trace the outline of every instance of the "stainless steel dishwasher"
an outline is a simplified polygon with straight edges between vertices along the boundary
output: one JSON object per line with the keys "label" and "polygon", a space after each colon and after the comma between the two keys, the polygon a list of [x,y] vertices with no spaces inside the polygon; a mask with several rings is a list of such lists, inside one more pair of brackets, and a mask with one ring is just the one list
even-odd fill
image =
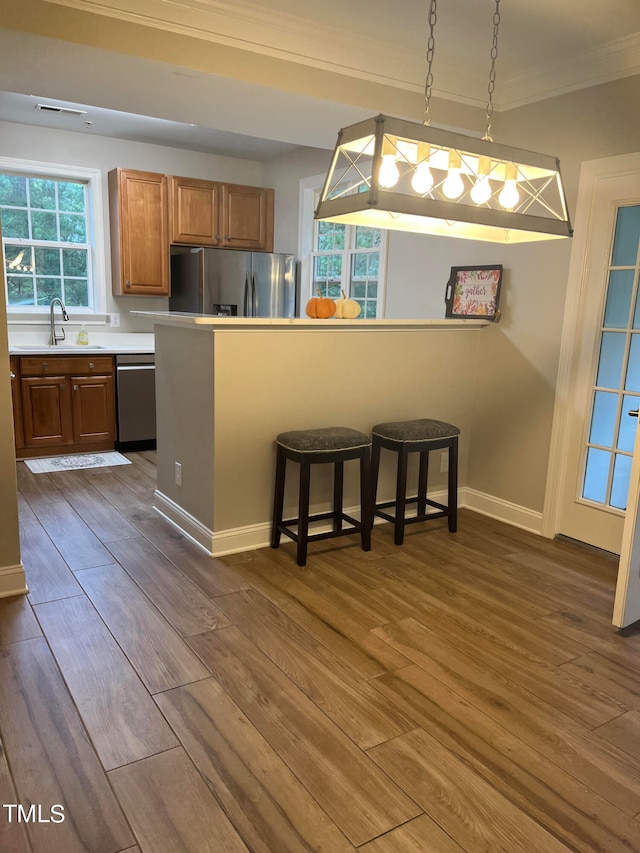
{"label": "stainless steel dishwasher", "polygon": [[116,377],[117,449],[124,450],[152,448],[156,446],[155,367],[155,355],[146,353],[116,355]]}

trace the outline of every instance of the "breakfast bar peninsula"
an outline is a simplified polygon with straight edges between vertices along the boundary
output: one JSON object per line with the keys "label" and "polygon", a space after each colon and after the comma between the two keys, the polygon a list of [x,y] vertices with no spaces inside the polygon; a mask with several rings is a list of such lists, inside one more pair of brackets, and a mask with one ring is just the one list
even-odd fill
{"label": "breakfast bar peninsula", "polygon": [[[135,312],[154,320],[156,365],[158,483],[154,504],[157,510],[214,556],[263,547],[269,544],[275,468],[275,436],[283,431],[343,425],[367,433],[377,422],[434,417],[460,426],[460,485],[465,484],[479,337],[484,320],[335,320],[234,318],[164,312]],[[314,510],[326,510],[333,494],[329,466],[319,466],[312,479],[311,503]],[[382,458],[378,495],[393,496],[395,480],[394,460]],[[345,508],[359,505],[357,470],[345,469]],[[429,476],[430,489],[444,489],[446,476],[435,463]],[[293,476],[287,486],[285,506],[295,516],[297,491]]]}

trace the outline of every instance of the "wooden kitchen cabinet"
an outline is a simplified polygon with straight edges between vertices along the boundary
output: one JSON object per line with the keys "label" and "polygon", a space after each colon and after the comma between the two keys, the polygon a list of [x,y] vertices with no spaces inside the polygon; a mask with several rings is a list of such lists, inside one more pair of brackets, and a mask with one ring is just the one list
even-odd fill
{"label": "wooden kitchen cabinet", "polygon": [[168,187],[167,175],[148,172],[116,169],[108,173],[109,185],[113,289],[114,295],[134,295],[167,296],[170,291],[170,269]]}
{"label": "wooden kitchen cabinet", "polygon": [[273,251],[274,211],[274,193],[272,189],[230,184],[221,184],[221,219],[222,247],[269,252]]}
{"label": "wooden kitchen cabinet", "polygon": [[273,248],[274,193],[272,189],[171,176],[170,181],[171,240],[173,244],[220,247],[224,248],[271,252]]}
{"label": "wooden kitchen cabinet", "polygon": [[20,394],[24,446],[19,455],[26,456],[50,455],[77,451],[91,451],[110,450],[114,448],[116,431],[113,369],[112,357],[55,356],[45,358],[25,357],[19,358]]}
{"label": "wooden kitchen cabinet", "polygon": [[221,185],[216,182],[181,177],[170,176],[170,209],[171,243],[188,245],[217,247],[221,245],[220,230],[220,203]]}

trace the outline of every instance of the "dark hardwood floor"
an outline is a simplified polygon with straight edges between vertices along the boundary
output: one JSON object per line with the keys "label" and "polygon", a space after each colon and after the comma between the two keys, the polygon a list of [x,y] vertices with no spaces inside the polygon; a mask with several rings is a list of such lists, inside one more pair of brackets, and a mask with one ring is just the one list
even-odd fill
{"label": "dark hardwood floor", "polygon": [[[546,540],[463,510],[455,536],[439,521],[409,528],[403,547],[393,546],[391,525],[375,527],[372,552],[362,553],[355,538],[311,544],[307,567],[296,567],[293,544],[211,560],[152,511],[155,454],[128,453],[133,465],[36,476],[18,462],[23,557],[31,594],[0,601],[0,847],[1,853],[214,853],[319,851],[333,853],[535,853],[640,851],[640,632],[616,633],[610,624],[617,563],[610,557],[566,542]],[[40,805],[39,820],[20,821],[7,804]],[[64,806],[64,822],[48,821],[56,804]]]}

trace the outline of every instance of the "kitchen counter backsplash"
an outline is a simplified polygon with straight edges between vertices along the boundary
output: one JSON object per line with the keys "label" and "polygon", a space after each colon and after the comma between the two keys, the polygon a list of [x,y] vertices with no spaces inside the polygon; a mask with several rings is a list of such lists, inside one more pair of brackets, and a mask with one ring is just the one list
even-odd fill
{"label": "kitchen counter backsplash", "polygon": [[[154,333],[117,333],[113,332],[105,333],[95,332],[88,326],[88,345],[78,345],[77,341],[79,328],[67,333],[66,339],[58,342],[57,347],[51,347],[52,354],[58,351],[68,353],[72,351],[80,354],[84,352],[101,351],[108,353],[146,352],[151,354],[155,349]],[[15,354],[27,355],[30,348],[40,351],[49,344],[49,331],[27,332],[16,332],[9,329],[9,352]],[[60,324],[55,326],[59,330]]]}

